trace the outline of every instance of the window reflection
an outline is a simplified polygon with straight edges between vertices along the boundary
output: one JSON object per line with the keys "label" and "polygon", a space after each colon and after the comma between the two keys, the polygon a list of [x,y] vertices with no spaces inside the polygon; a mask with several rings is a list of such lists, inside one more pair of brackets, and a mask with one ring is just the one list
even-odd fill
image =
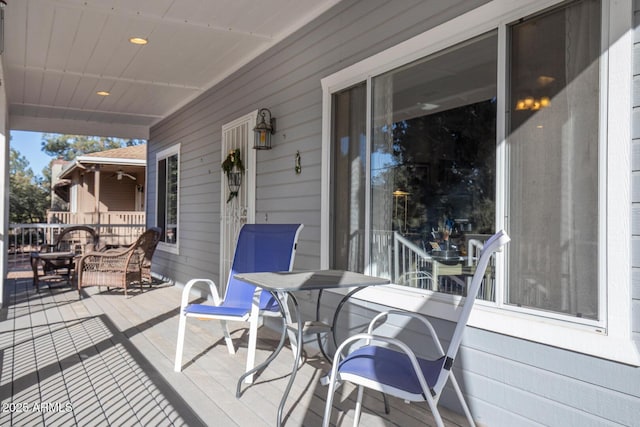
{"label": "window reflection", "polygon": [[[367,155],[367,85],[363,83],[333,94],[332,119],[333,126],[331,164],[332,211],[331,232],[331,267],[363,272],[392,279],[394,283],[436,291],[465,295],[467,281],[473,273],[476,251],[495,229],[496,111],[497,33],[494,31],[372,79],[370,156]],[[490,273],[480,297],[494,299]],[[370,180],[366,176],[368,159]],[[365,221],[368,210],[369,222]]]}
{"label": "window reflection", "polygon": [[373,79],[373,118],[371,164],[371,264],[373,274],[391,278],[397,283],[438,291],[464,294],[466,283],[464,267],[472,263],[468,247],[494,231],[495,206],[496,130],[496,36],[493,32]]}

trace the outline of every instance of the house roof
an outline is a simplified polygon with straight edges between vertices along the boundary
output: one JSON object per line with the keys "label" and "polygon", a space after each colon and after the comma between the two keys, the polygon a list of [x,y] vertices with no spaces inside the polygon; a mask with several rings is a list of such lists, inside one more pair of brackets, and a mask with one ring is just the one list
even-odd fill
{"label": "house roof", "polygon": [[114,149],[91,153],[76,157],[73,161],[68,164],[61,172],[58,178],[62,180],[70,177],[72,172],[77,169],[86,169],[90,166],[100,165],[108,167],[112,166],[116,169],[126,169],[126,167],[146,167],[146,144],[139,144],[141,145]]}
{"label": "house roof", "polygon": [[115,159],[129,159],[146,160],[147,151],[146,148],[146,144],[142,144],[133,146],[118,148],[99,152],[89,153],[79,157],[80,158],[94,158],[98,157],[108,159],[106,158]]}

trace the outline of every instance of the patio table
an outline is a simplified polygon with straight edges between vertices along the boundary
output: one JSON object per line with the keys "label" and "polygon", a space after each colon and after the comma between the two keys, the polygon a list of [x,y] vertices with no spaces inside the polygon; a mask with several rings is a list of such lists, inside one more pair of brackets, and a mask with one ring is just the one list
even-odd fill
{"label": "patio table", "polygon": [[45,253],[35,252],[31,252],[30,257],[30,261],[33,272],[33,284],[38,293],[40,280],[59,280],[63,278],[63,275],[56,274],[54,275],[46,275],[46,270],[43,276],[38,275],[38,266],[41,262],[43,265],[43,269],[46,269],[45,264],[48,263],[56,270],[61,269],[66,269],[66,273],[65,275],[68,283],[71,283],[71,279],[75,265],[75,260],[76,254],[73,252],[51,252]]}
{"label": "patio table", "polygon": [[[235,274],[235,278],[252,284],[257,287],[254,297],[254,309],[257,310],[261,291],[265,290],[270,292],[280,303],[280,309],[283,316],[283,331],[280,342],[275,350],[264,362],[243,374],[238,380],[236,397],[240,397],[241,385],[246,377],[264,368],[276,357],[283,347],[287,330],[288,316],[285,308],[289,299],[292,304],[297,324],[297,343],[296,354],[290,378],[278,408],[277,417],[277,426],[281,427],[283,409],[294,380],[301,357],[303,341],[303,331],[309,331],[313,333],[323,331],[335,333],[333,325],[318,324],[318,322],[307,322],[307,328],[305,328],[300,315],[298,304],[293,294],[302,291],[348,288],[355,288],[346,295],[338,306],[334,318],[334,322],[345,300],[359,290],[371,286],[388,284],[390,280],[347,271],[339,270],[318,270],[316,271],[267,272]],[[320,305],[320,297],[316,304]]]}

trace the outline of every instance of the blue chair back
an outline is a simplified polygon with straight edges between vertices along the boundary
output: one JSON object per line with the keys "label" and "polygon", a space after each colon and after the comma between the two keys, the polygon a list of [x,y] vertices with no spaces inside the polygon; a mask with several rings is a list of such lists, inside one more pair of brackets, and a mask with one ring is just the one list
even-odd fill
{"label": "blue chair back", "polygon": [[[228,281],[223,305],[228,306],[247,308],[251,307],[255,289],[253,285],[235,279],[234,275],[239,273],[289,271],[293,265],[298,235],[303,226],[299,224],[245,224],[241,229],[239,234],[233,262]],[[277,303],[268,292],[263,292],[261,296],[260,307],[263,310],[277,311],[279,308]]]}

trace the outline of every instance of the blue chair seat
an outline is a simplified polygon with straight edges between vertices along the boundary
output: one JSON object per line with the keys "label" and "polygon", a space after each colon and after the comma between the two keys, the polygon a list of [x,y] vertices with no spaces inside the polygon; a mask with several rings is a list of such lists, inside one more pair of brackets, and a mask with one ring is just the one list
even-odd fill
{"label": "blue chair seat", "polygon": [[214,306],[201,304],[190,304],[184,309],[184,314],[197,315],[225,316],[242,317],[250,313],[250,309],[233,307],[218,306]]}
{"label": "blue chair seat", "polygon": [[[354,375],[416,395],[422,394],[422,389],[407,354],[387,347],[367,345],[349,354],[339,365],[339,370],[342,375]],[[445,360],[444,356],[433,361],[419,358],[417,360],[427,383],[430,388],[435,385]]]}
{"label": "blue chair seat", "polygon": [[[219,306],[215,306],[204,304],[189,304],[184,310],[184,315],[201,315],[224,316],[229,316],[242,317],[250,313],[251,307],[245,308],[234,306],[229,306],[223,305]],[[261,301],[260,311],[264,311],[279,312],[279,305],[275,299],[271,298],[265,303]]]}

